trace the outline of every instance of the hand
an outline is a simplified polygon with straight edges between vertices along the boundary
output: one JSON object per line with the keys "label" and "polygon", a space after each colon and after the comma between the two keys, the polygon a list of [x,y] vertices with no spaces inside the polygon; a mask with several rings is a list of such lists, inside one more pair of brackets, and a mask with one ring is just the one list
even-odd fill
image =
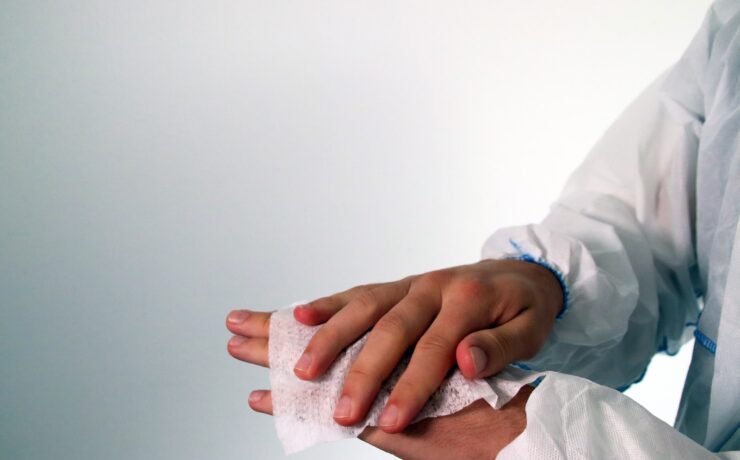
{"label": "hand", "polygon": [[[516,396],[499,410],[492,409],[485,401],[479,400],[458,412],[447,416],[425,419],[409,426],[401,433],[389,434],[376,427],[366,427],[359,436],[360,439],[380,449],[405,460],[421,460],[474,459],[495,458],[499,452],[523,432],[526,426],[526,414],[524,408],[533,388],[525,384]],[[250,406],[256,411],[272,415],[271,391],[267,390],[257,390],[250,395]]]}
{"label": "hand", "polygon": [[[409,348],[415,346],[409,365],[395,386],[379,421],[381,429],[389,433],[399,433],[407,427],[441,383],[455,362],[467,378],[478,378],[493,375],[511,362],[532,357],[542,346],[562,305],[563,295],[556,277],[544,267],[523,260],[488,260],[408,277],[398,281],[360,286],[316,300],[294,310],[296,320],[308,325],[324,324],[313,337],[295,367],[295,374],[302,379],[315,379],[325,372],[341,351],[371,329],[368,340],[348,373],[334,417],[338,424],[349,426],[363,419],[383,383]],[[254,362],[254,351],[267,345],[252,336],[250,346],[229,348],[235,357]],[[247,311],[234,311],[229,317],[227,328],[239,336],[242,331],[237,325],[239,317]],[[268,319],[262,325],[255,323],[249,328],[262,328],[265,339]]]}
{"label": "hand", "polygon": [[[375,427],[367,427],[359,436],[363,441],[403,459],[413,460],[467,459],[494,458],[502,448],[506,446],[523,431],[526,425],[525,404],[533,388],[524,385],[516,397],[500,410],[494,410],[484,401],[480,400],[460,411],[449,416],[426,419],[414,424],[397,434],[389,434]],[[228,347],[230,353],[239,359],[264,366],[268,366],[269,314],[243,311],[240,315],[243,321],[227,323],[230,330],[236,334],[230,341]],[[249,406],[256,411],[272,415],[272,398],[270,390],[256,390],[249,395]]]}

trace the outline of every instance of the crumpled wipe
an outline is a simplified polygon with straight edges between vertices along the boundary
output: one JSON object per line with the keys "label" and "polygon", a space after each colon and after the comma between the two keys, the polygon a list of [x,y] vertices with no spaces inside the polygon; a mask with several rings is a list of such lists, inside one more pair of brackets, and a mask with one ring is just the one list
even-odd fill
{"label": "crumpled wipe", "polygon": [[[376,426],[381,412],[396,382],[409,362],[409,357],[404,358],[383,385],[374,403],[363,421],[352,427],[339,426],[332,418],[345,378],[367,339],[367,334],[345,350],[322,377],[313,381],[304,381],[297,378],[293,372],[293,367],[313,335],[320,326],[306,326],[296,321],[293,316],[293,307],[306,302],[297,302],[273,313],[270,324],[269,357],[274,421],[278,436],[287,455],[323,442],[356,437],[368,426]],[[499,409],[515,396],[522,385],[535,381],[542,374],[509,367],[495,376],[486,379],[468,380],[456,369],[449,375],[416,418],[414,422],[427,418],[447,415],[457,412],[479,399],[484,399],[495,409]]]}

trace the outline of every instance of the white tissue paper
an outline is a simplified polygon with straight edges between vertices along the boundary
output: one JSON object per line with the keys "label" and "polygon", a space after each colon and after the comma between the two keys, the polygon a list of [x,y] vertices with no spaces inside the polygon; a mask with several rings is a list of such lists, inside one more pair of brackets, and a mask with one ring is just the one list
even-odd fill
{"label": "white tissue paper", "polygon": [[[270,326],[269,352],[270,372],[274,420],[278,436],[287,454],[299,451],[321,442],[357,437],[366,426],[377,426],[377,421],[393,387],[408,363],[408,357],[399,363],[395,371],[382,387],[365,420],[352,427],[339,426],[333,419],[332,415],[339,398],[343,383],[351,365],[358,356],[367,338],[367,334],[345,350],[322,377],[313,381],[304,381],[297,378],[293,372],[294,366],[313,335],[320,326],[306,326],[294,320],[292,307],[305,302],[298,302],[285,309],[279,310],[272,315]],[[524,371],[510,366],[504,371],[488,379],[468,380],[457,369],[449,375],[415,420],[452,414],[480,399],[484,399],[495,409],[500,408],[516,395],[521,386],[534,381],[543,374]]]}

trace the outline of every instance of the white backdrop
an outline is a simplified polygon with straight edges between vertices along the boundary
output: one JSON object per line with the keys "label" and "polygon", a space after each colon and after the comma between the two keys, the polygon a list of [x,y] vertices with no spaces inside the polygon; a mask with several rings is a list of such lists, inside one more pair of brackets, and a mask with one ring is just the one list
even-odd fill
{"label": "white backdrop", "polygon": [[[0,459],[259,459],[283,457],[269,419],[246,408],[248,390],[267,386],[267,371],[235,362],[226,353],[225,313],[237,306],[267,309],[363,284],[477,260],[482,241],[497,227],[540,220],[568,176],[608,124],[647,83],[678,58],[702,20],[708,1],[637,1],[317,1],[4,1],[0,2],[0,426]],[[631,394],[667,420],[674,415],[689,353],[659,361]],[[355,440],[318,447],[293,458],[379,458],[379,452]]]}

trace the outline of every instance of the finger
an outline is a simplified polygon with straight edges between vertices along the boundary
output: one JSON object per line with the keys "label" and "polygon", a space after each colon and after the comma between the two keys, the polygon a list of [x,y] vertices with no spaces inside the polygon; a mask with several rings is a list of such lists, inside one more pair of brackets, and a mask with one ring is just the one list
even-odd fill
{"label": "finger", "polygon": [[296,363],[294,371],[299,378],[308,380],[321,376],[334,361],[339,353],[374,325],[389,309],[403,298],[408,290],[408,283],[402,282],[393,282],[368,290],[359,292],[350,302],[317,331],[310,341],[302,355]]}
{"label": "finger", "polygon": [[271,391],[267,390],[256,390],[250,393],[248,403],[250,407],[257,412],[264,413],[269,415],[273,414]]}
{"label": "finger", "polygon": [[227,351],[235,358],[247,362],[265,367],[269,367],[268,352],[268,339],[260,338],[253,338],[238,336],[233,336],[229,341],[227,345]]}
{"label": "finger", "polygon": [[511,320],[497,327],[474,332],[466,336],[457,347],[456,358],[458,366],[465,377],[470,378],[481,378],[496,374],[513,361],[531,358],[539,349],[545,341],[548,329],[544,326],[545,320],[539,318],[534,309],[527,309]]}
{"label": "finger", "polygon": [[243,309],[231,311],[227,317],[226,322],[226,326],[229,331],[237,335],[248,337],[266,338],[269,337],[269,323],[272,312],[259,312]]}
{"label": "finger", "polygon": [[482,315],[462,314],[460,308],[443,308],[430,327],[417,343],[408,366],[396,384],[379,419],[379,427],[389,433],[398,433],[408,426],[442,382],[455,362],[455,351],[457,345],[463,337],[478,326]]}
{"label": "finger", "polygon": [[438,300],[430,296],[410,293],[379,320],[372,330],[360,354],[349,370],[334,417],[338,424],[349,426],[359,422],[365,415],[374,401],[382,384],[394,370],[408,348],[418,340],[430,325],[439,310]]}
{"label": "finger", "polygon": [[345,291],[328,296],[320,298],[306,304],[297,306],[293,312],[295,319],[303,324],[311,326],[321,324],[327,321],[340,310],[355,296],[360,292],[364,290],[370,290],[385,283],[376,283],[364,285],[354,287]]}

